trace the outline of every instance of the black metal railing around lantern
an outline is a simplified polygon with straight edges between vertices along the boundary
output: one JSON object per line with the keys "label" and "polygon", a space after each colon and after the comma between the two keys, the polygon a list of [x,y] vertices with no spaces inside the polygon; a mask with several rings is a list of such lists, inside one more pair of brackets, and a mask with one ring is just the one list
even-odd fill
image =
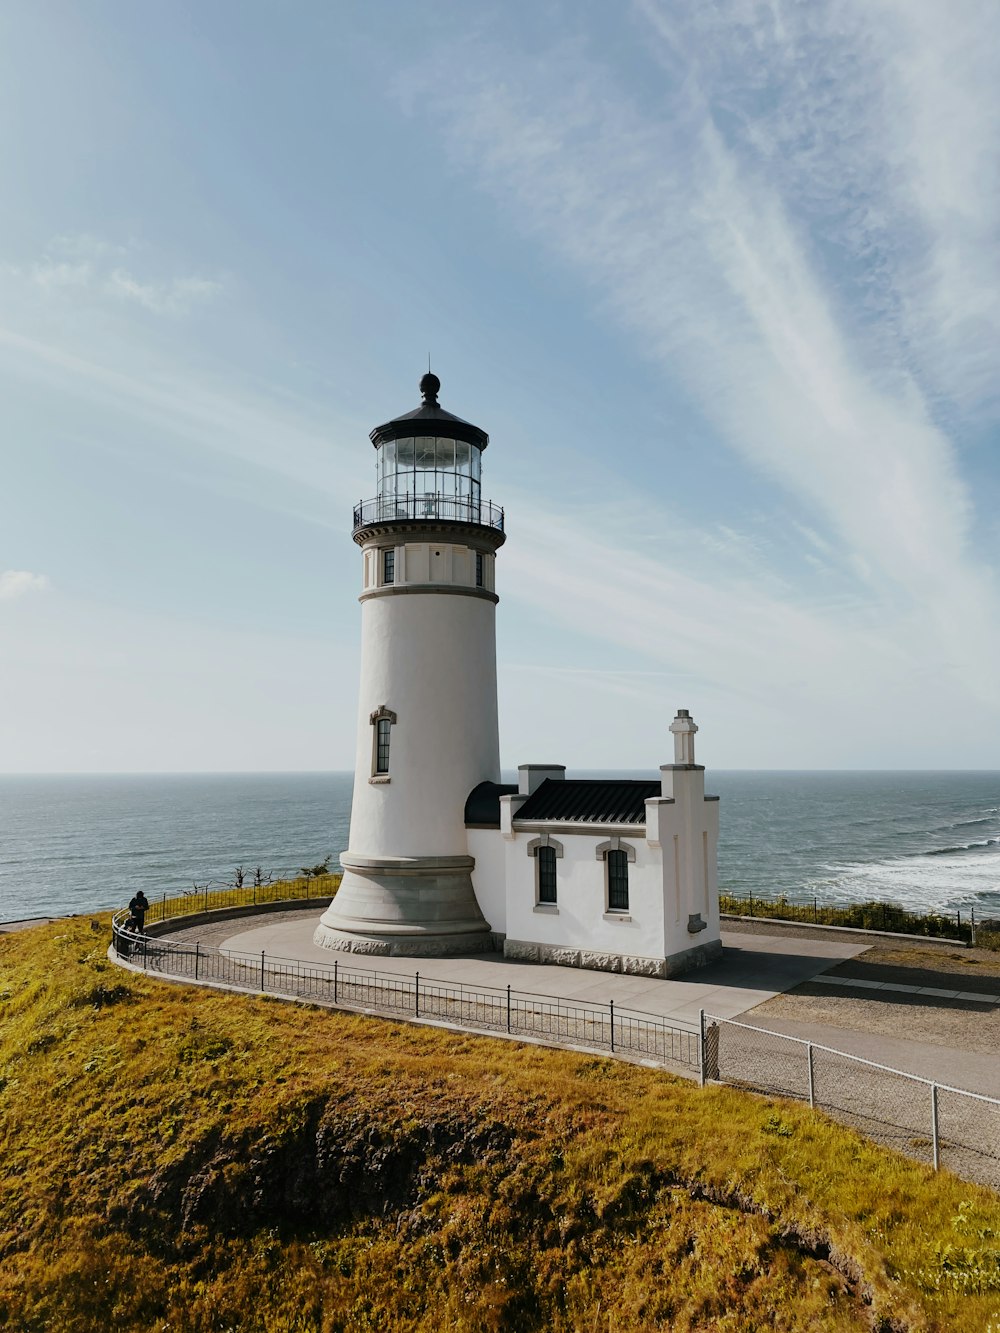
{"label": "black metal railing around lantern", "polygon": [[439,521],[469,523],[504,531],[504,509],[488,501],[430,493],[378,497],[360,502],[353,509],[354,532],[374,524],[399,521]]}

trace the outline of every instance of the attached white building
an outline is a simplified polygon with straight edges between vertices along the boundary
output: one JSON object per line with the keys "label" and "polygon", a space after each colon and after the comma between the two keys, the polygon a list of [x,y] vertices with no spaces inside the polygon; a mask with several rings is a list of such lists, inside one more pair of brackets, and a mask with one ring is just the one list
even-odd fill
{"label": "attached white building", "polygon": [[485,432],[440,408],[436,375],[421,380],[422,407],[373,430],[379,494],[354,508],[354,539],[363,551],[361,687],[350,847],[343,855],[344,883],[317,927],[317,944],[372,954],[443,955],[502,948],[507,957],[666,977],[720,955],[717,871],[718,801],[704,792],[704,768],[694,762],[694,721],[681,709],[673,722],[675,759],[652,780],[568,780],[562,766],[523,765],[516,786],[500,783],[495,637],[494,559],[505,538],[503,510],[480,497],[481,456],[489,441]]}

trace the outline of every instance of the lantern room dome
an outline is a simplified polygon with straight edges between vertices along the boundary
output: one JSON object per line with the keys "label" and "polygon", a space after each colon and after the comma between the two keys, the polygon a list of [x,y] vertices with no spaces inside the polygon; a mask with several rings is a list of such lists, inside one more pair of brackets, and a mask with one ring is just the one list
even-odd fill
{"label": "lantern room dome", "polygon": [[468,443],[481,450],[487,446],[489,439],[487,432],[440,407],[437,396],[440,389],[440,381],[436,375],[429,372],[421,378],[420,387],[423,400],[419,407],[378,426],[370,432],[370,439],[376,448],[391,440],[409,437],[439,436]]}

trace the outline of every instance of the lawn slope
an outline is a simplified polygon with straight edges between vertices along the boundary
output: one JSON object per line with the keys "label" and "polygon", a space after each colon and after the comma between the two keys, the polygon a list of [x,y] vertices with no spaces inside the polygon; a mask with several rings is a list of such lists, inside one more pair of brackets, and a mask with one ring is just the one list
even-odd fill
{"label": "lawn slope", "polygon": [[797,1106],[689,1084],[628,1064],[259,999],[182,988],[121,971],[106,961],[107,919],[62,922],[0,938],[0,1327],[68,1333],[238,1330],[242,1333],[330,1333],[334,1330],[766,1330],[1000,1330],[1000,1199],[904,1160]]}

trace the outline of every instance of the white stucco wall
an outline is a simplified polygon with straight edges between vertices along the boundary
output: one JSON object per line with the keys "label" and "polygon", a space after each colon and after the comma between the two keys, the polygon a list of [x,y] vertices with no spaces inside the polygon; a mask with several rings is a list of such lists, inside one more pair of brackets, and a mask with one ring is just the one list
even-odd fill
{"label": "white stucco wall", "polygon": [[[482,597],[421,591],[368,598],[362,602],[362,642],[355,778],[349,853],[364,857],[466,855],[467,840],[463,816],[465,802],[472,788],[484,780],[499,781],[495,629],[495,602]],[[389,780],[372,783],[373,731],[369,716],[383,705],[397,715],[391,730]]]}
{"label": "white stucco wall", "polygon": [[506,845],[499,829],[468,829],[468,852],[475,860],[475,866],[472,872],[472,880],[475,893],[480,909],[494,932],[506,934],[507,926]]}
{"label": "white stucco wall", "polygon": [[636,861],[629,864],[629,911],[621,914],[607,912],[605,860],[597,858],[596,848],[612,836],[607,829],[586,833],[581,825],[567,831],[551,824],[550,837],[562,844],[563,856],[557,860],[557,905],[536,905],[536,859],[527,852],[530,842],[541,835],[539,829],[519,830],[506,843],[507,907],[507,937],[512,940],[605,953],[614,953],[654,959],[664,957],[663,879],[658,850],[649,848],[642,830],[620,830],[622,845],[634,848]]}
{"label": "white stucco wall", "polygon": [[[704,798],[704,771],[696,769],[687,771],[665,767],[662,771],[664,796],[646,802],[646,836],[651,847],[662,853],[662,890],[664,905],[664,955],[668,957],[689,948],[721,938],[717,878],[717,850],[719,819],[719,803]],[[700,916],[707,927],[693,934],[688,929],[691,916]]]}
{"label": "white stucco wall", "polygon": [[[363,588],[365,592],[383,586],[383,550],[395,551],[393,585],[397,587],[419,584],[452,584],[471,587],[476,586],[476,551],[463,543],[433,542],[404,542],[394,546],[383,540],[380,544],[372,543],[363,552]],[[493,591],[495,578],[495,556],[492,550],[480,550],[482,569],[482,588]]]}

